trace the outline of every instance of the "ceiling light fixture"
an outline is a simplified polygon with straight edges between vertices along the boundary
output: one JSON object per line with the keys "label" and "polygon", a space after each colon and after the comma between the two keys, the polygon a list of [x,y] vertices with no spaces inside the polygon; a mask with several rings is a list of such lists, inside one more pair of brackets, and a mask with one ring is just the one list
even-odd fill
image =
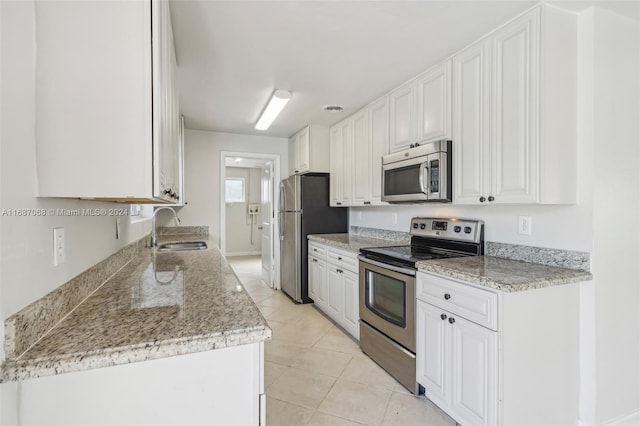
{"label": "ceiling light fixture", "polygon": [[275,119],[290,99],[291,97],[291,92],[284,90],[276,90],[273,94],[269,102],[264,110],[255,126],[256,130],[267,130]]}

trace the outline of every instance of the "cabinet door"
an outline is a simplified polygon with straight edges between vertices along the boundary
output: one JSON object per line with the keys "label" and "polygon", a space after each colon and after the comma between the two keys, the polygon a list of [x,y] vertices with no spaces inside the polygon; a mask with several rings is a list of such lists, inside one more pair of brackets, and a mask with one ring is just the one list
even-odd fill
{"label": "cabinet door", "polygon": [[373,204],[377,204],[382,203],[381,199],[382,187],[382,176],[381,157],[389,152],[389,102],[387,96],[371,104],[369,108],[370,140],[370,158],[369,162],[371,167],[371,195],[370,199]]}
{"label": "cabinet door", "polygon": [[331,317],[337,321],[341,318],[344,307],[343,273],[339,272],[340,270],[333,265],[329,264],[327,266],[327,281],[328,285],[327,304],[327,312]]}
{"label": "cabinet door", "polygon": [[444,63],[440,64],[418,77],[417,81],[418,103],[418,111],[417,115],[418,125],[418,132],[416,141],[421,142],[427,142],[445,139],[451,139],[451,59]]}
{"label": "cabinet door", "polygon": [[446,392],[450,392],[447,380],[446,364],[449,358],[449,343],[447,338],[448,318],[448,312],[421,301],[417,301],[417,340],[416,357],[417,377],[416,381],[425,387],[425,395],[435,403],[442,406],[448,405],[448,396]]}
{"label": "cabinet door", "polygon": [[342,317],[344,328],[359,341],[359,293],[358,274],[348,271],[343,272],[344,294],[344,312]]}
{"label": "cabinet door", "polygon": [[327,265],[325,261],[319,258],[316,264],[317,272],[317,299],[314,299],[314,301],[322,310],[326,310],[328,293],[327,272]]}
{"label": "cabinet door", "polygon": [[389,152],[393,152],[408,148],[415,140],[414,130],[415,126],[416,92],[416,82],[413,80],[392,91],[389,95],[390,117],[390,133]]}
{"label": "cabinet door", "polygon": [[351,120],[346,120],[340,124],[340,129],[342,141],[342,175],[341,202],[343,206],[350,205],[353,195],[353,169],[352,165],[353,159],[353,126]]}
{"label": "cabinet door", "polygon": [[451,333],[451,379],[452,383],[451,408],[451,414],[460,424],[487,425],[497,424],[497,333],[455,315],[453,324],[447,323]]}
{"label": "cabinet door", "polygon": [[342,192],[344,176],[343,177],[344,169],[343,146],[342,139],[341,122],[330,129],[330,154],[331,158],[330,165],[330,206],[340,206],[342,203]]}
{"label": "cabinet door", "polygon": [[485,188],[487,177],[488,146],[489,140],[488,112],[490,104],[488,87],[489,81],[489,43],[482,41],[464,50],[453,58],[453,91],[454,95],[453,132],[453,166],[454,202],[460,204],[479,204],[482,196],[486,198]]}
{"label": "cabinet door", "polygon": [[371,179],[370,175],[371,165],[369,161],[366,161],[370,158],[369,127],[369,122],[368,109],[366,107],[351,117],[353,129],[353,150],[354,154],[349,167],[353,169],[353,193],[352,202],[358,205],[370,204],[371,184]]}
{"label": "cabinet door", "polygon": [[289,139],[288,150],[288,157],[289,175],[293,175],[297,173],[297,169],[296,146],[296,134]]}
{"label": "cabinet door", "polygon": [[496,203],[530,203],[537,202],[537,167],[538,108],[539,18],[539,9],[500,29],[493,37],[493,110],[492,118],[493,130],[491,139],[493,142],[491,158],[495,159],[492,165],[492,182],[490,195],[494,197]]}
{"label": "cabinet door", "polygon": [[319,260],[313,256],[309,256],[308,261],[308,288],[309,296],[316,304],[318,299],[319,289],[319,281],[320,281],[318,264]]}
{"label": "cabinet door", "polygon": [[310,171],[310,131],[309,127],[306,127],[296,135],[296,141],[295,145],[296,153],[296,169],[299,171],[296,173],[302,173]]}

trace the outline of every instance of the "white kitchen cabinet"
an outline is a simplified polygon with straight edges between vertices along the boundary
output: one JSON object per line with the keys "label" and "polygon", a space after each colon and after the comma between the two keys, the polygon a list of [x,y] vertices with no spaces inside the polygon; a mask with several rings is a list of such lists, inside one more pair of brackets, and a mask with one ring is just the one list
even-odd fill
{"label": "white kitchen cabinet", "polygon": [[[358,259],[356,254],[314,241],[309,241],[309,295],[314,301],[315,306],[321,310],[355,338],[359,340],[359,298]],[[326,263],[323,258],[326,252]]]}
{"label": "white kitchen cabinet", "polygon": [[389,152],[394,152],[406,149],[416,142],[416,95],[417,89],[415,79],[406,83],[389,93],[389,118],[390,125]]}
{"label": "white kitchen cabinet", "polygon": [[452,99],[451,82],[451,60],[439,64],[417,77],[417,96],[418,100],[417,119],[417,134],[416,141],[420,143],[425,143],[444,139],[450,140],[452,135],[451,124],[451,103]]}
{"label": "white kitchen cabinet", "polygon": [[330,133],[331,140],[330,144],[331,148],[330,200],[330,205],[336,207],[343,207],[351,205],[353,190],[353,121],[349,118],[340,122],[332,127]]}
{"label": "white kitchen cabinet", "polygon": [[425,389],[425,395],[461,425],[562,424],[574,424],[577,420],[577,411],[579,396],[579,312],[580,288],[578,283],[561,285],[515,292],[504,292],[420,271],[416,278],[417,316],[416,379]]}
{"label": "white kitchen cabinet", "polygon": [[369,122],[370,128],[369,132],[370,142],[370,161],[368,161],[371,168],[370,186],[371,190],[369,201],[374,205],[386,205],[387,203],[381,201],[382,191],[382,164],[381,157],[389,153],[389,99],[387,95],[382,98],[375,101],[369,105]]}
{"label": "white kitchen cabinet", "polygon": [[327,127],[319,125],[309,125],[290,137],[289,142],[289,174],[291,175],[312,172],[329,172],[329,131]]}
{"label": "white kitchen cabinet", "polygon": [[355,114],[350,118],[353,129],[353,155],[349,166],[353,171],[353,180],[351,205],[366,204],[370,204],[371,186],[371,177],[370,173],[371,169],[370,152],[371,146],[369,136],[369,112],[366,107]]}
{"label": "white kitchen cabinet", "polygon": [[363,206],[387,204],[381,201],[381,157],[388,152],[389,134],[389,118],[388,97],[385,96],[340,122],[331,128],[331,171],[332,185],[331,206]]}
{"label": "white kitchen cabinet", "polygon": [[[140,1],[136,2],[41,2],[36,4],[36,43],[38,47],[36,65],[36,115],[38,195],[42,197],[82,198],[109,201],[160,203],[179,201],[178,183],[181,177],[178,169],[179,133],[179,118],[177,88],[175,81],[175,56],[168,1]],[[69,61],[69,51],[82,61]]]}
{"label": "white kitchen cabinet", "polygon": [[571,204],[576,202],[577,151],[576,134],[576,18],[572,14],[544,5],[519,17],[455,56],[453,60],[454,111],[453,115],[454,171],[454,204],[527,204],[531,203],[552,204]]}
{"label": "white kitchen cabinet", "polygon": [[417,331],[419,338],[419,352],[421,356],[417,366],[417,381],[425,387],[425,395],[436,404],[448,407],[448,413],[461,424],[486,425],[495,424],[497,403],[496,351],[497,339],[497,332],[485,328],[445,310],[418,300],[417,305]]}
{"label": "white kitchen cabinet", "polygon": [[19,422],[13,424],[28,425],[138,425],[142,426],[202,424],[223,426],[232,425],[264,425],[265,404],[264,385],[264,344],[260,342],[164,358],[31,379],[19,382]]}

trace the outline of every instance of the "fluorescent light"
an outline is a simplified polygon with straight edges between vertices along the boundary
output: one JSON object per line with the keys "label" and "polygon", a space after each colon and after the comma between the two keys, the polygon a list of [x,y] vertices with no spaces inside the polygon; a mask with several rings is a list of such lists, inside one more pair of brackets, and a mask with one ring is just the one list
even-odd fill
{"label": "fluorescent light", "polygon": [[284,90],[276,90],[273,94],[269,102],[264,110],[255,126],[256,129],[260,130],[264,130],[268,129],[284,107],[291,98],[291,92]]}

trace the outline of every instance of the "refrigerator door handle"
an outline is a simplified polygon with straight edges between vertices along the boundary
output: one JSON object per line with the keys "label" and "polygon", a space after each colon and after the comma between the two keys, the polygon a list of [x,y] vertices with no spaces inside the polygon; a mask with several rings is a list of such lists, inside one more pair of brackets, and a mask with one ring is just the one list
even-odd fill
{"label": "refrigerator door handle", "polygon": [[278,222],[279,234],[280,241],[283,241],[284,239],[284,222],[283,218],[284,214],[283,212],[279,212],[278,218]]}
{"label": "refrigerator door handle", "polygon": [[286,192],[283,184],[281,182],[280,187],[280,197],[279,201],[280,207],[280,211],[284,211],[285,209],[286,204],[285,200],[286,196]]}

